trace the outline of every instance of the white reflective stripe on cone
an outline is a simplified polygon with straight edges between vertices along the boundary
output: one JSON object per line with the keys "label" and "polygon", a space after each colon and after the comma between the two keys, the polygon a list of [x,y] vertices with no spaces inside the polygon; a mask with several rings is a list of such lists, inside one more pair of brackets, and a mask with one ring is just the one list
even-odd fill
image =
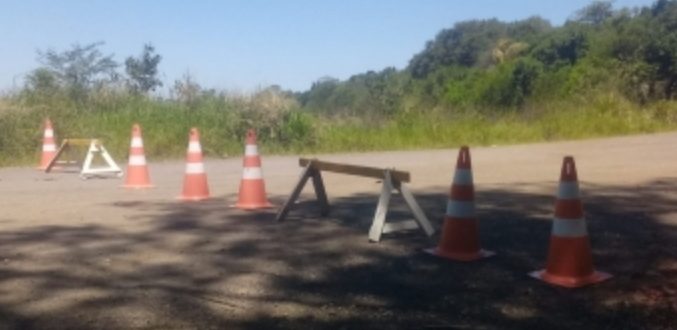
{"label": "white reflective stripe on cone", "polygon": [[446,214],[447,216],[467,218],[468,217],[474,217],[475,213],[475,208],[474,201],[461,201],[449,200],[447,204],[447,209]]}
{"label": "white reflective stripe on cone", "polygon": [[56,145],[52,144],[45,144],[42,149],[43,151],[48,152],[56,151]]}
{"label": "white reflective stripe on cone", "polygon": [[128,165],[137,166],[147,165],[146,164],[146,162],[145,155],[131,155],[129,158],[129,160]]}
{"label": "white reflective stripe on cone", "polygon": [[558,198],[563,199],[575,199],[579,198],[579,189],[578,182],[560,182],[558,190]]}
{"label": "white reflective stripe on cone", "polygon": [[260,167],[244,167],[243,172],[242,179],[262,179],[262,172]]}
{"label": "white reflective stripe on cone", "polygon": [[186,166],[186,174],[201,174],[205,172],[204,168],[204,164],[202,162],[198,163],[187,163]]}
{"label": "white reflective stripe on cone", "polygon": [[456,169],[454,176],[453,182],[454,184],[465,185],[472,185],[473,183],[473,178],[472,171],[469,169]]}
{"label": "white reflective stripe on cone", "polygon": [[44,132],[44,137],[46,138],[50,138],[54,137],[54,134],[53,129],[46,129]]}
{"label": "white reflective stripe on cone", "polygon": [[139,137],[133,137],[131,141],[131,147],[134,148],[139,148],[143,147],[143,143],[141,138]]}
{"label": "white reflective stripe on cone", "polygon": [[189,141],[188,152],[190,152],[196,153],[202,151],[200,142],[195,141],[191,141],[190,143]]}
{"label": "white reflective stripe on cone", "polygon": [[258,155],[258,152],[257,145],[246,145],[245,148],[245,156],[251,156]]}
{"label": "white reflective stripe on cone", "polygon": [[553,220],[552,235],[562,237],[582,237],[587,236],[587,232],[586,223],[584,218],[578,219],[564,219],[554,218]]}

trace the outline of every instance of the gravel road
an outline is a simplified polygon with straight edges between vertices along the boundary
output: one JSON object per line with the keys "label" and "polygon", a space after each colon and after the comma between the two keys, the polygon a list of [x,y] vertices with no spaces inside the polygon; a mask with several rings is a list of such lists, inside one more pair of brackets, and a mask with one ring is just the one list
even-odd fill
{"label": "gravel road", "polygon": [[[435,243],[417,231],[385,235],[381,243],[368,243],[367,234],[380,188],[378,180],[330,173],[323,173],[332,209],[329,217],[320,218],[308,187],[285,223],[274,223],[275,209],[251,212],[234,209],[241,172],[241,158],[207,160],[205,165],[213,198],[199,203],[178,202],[185,164],[181,161],[149,162],[153,190],[123,190],[121,178],[79,179],[75,173],[43,173],[31,168],[0,168],[0,329],[375,329],[647,329],[668,329],[677,325],[677,133],[656,134],[580,141],[475,148],[471,150],[482,245],[498,253],[494,258],[467,264],[437,259],[420,252]],[[526,273],[544,266],[559,169],[564,155],[575,155],[596,267],[614,274],[614,279],[596,286],[573,290],[554,288],[529,278]],[[456,158],[456,149],[307,155],[326,160],[411,171],[410,188],[437,229],[440,225]],[[297,157],[267,156],[262,144],[264,177],[271,202],[281,206],[300,174]],[[397,221],[410,217],[402,201],[396,198],[388,218]]]}

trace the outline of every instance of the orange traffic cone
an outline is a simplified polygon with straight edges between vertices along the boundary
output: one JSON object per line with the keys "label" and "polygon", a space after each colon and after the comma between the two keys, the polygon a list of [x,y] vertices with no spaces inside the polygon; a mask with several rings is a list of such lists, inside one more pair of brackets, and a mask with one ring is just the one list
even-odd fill
{"label": "orange traffic cone", "polygon": [[439,244],[436,248],[425,250],[430,254],[458,261],[472,261],[494,255],[494,253],[480,248],[477,220],[475,214],[474,191],[470,154],[467,146],[463,146],[459,152],[456,169],[450,192],[445,219]]}
{"label": "orange traffic cone", "polygon": [[55,155],[57,151],[57,147],[55,141],[54,131],[50,119],[45,119],[44,126],[43,140],[41,160],[38,169],[41,170],[45,170]]}
{"label": "orange traffic cone", "polygon": [[251,128],[247,133],[245,150],[245,154],[243,162],[243,173],[239,191],[239,198],[235,207],[243,209],[257,209],[274,207],[267,199],[261,167],[261,162],[256,143],[256,134]]}
{"label": "orange traffic cone", "polygon": [[122,187],[129,188],[137,188],[137,189],[154,187],[150,182],[148,167],[146,161],[143,144],[141,129],[138,124],[133,124],[129,158],[125,183]]}
{"label": "orange traffic cone", "polygon": [[579,189],[576,169],[573,157],[567,156],[563,161],[552,229],[546,269],[533,272],[528,275],[551,284],[572,288],[579,287],[600,282],[610,278],[611,274],[595,271],[593,267],[591,249],[581,202],[579,196]]}
{"label": "orange traffic cone", "polygon": [[188,149],[187,152],[187,160],[182,194],[179,198],[183,200],[189,200],[196,201],[206,199],[210,197],[206,173],[204,168],[202,151],[200,141],[199,132],[197,128],[192,128],[190,132]]}

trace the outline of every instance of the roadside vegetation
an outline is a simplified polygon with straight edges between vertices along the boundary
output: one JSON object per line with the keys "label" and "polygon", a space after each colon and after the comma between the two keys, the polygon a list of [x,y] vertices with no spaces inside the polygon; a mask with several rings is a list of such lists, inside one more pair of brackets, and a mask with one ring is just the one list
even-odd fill
{"label": "roadside vegetation", "polygon": [[26,77],[24,88],[0,96],[0,165],[27,164],[35,161],[40,148],[42,119],[49,117],[54,121],[57,137],[101,137],[110,151],[120,158],[127,153],[131,123],[138,122],[143,126],[147,154],[155,159],[184,156],[189,127],[199,126],[207,157],[240,156],[244,132],[251,127],[256,128],[266,153],[295,153],[451,147],[462,144],[487,145],[603,136],[672,130],[677,126],[677,0],[660,0],[644,8],[614,8],[611,2],[596,1],[574,13],[564,25],[555,27],[542,18],[532,17],[520,21],[476,20],[461,22],[441,31],[402,69],[389,68],[357,74],[344,81],[328,77],[321,78],[307,91],[291,92],[274,85],[245,95],[202,87],[189,73],[169,86],[169,95],[161,97],[153,92],[164,83],[157,78],[162,58],[149,43],[138,56],[129,56],[122,65],[99,51],[101,43],[76,45],[65,51],[47,50],[38,52],[39,67]]}

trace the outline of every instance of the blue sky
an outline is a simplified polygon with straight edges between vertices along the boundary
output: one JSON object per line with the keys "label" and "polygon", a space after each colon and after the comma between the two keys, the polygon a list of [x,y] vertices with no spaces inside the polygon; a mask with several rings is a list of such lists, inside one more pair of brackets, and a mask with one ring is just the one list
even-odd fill
{"label": "blue sky", "polygon": [[[495,17],[509,22],[538,14],[557,25],[561,24],[573,13],[591,2],[586,0],[551,1],[537,0],[502,1],[496,0],[283,0],[184,1],[166,0],[68,0],[58,1],[18,0],[14,1],[0,0],[0,91],[20,87],[25,74],[39,65],[36,59],[36,49],[65,50],[75,43],[85,44],[104,40],[103,52],[115,54],[115,59],[121,63],[129,55],[138,55],[144,43],[151,42],[163,57],[160,67],[161,78],[167,86],[188,72],[204,87],[247,92],[262,86],[278,84],[287,89],[304,90],[320,77],[327,76],[345,79],[356,73],[392,66],[403,68],[411,57],[441,30],[463,20]],[[632,7],[652,4],[653,0],[616,0],[615,7]]]}

